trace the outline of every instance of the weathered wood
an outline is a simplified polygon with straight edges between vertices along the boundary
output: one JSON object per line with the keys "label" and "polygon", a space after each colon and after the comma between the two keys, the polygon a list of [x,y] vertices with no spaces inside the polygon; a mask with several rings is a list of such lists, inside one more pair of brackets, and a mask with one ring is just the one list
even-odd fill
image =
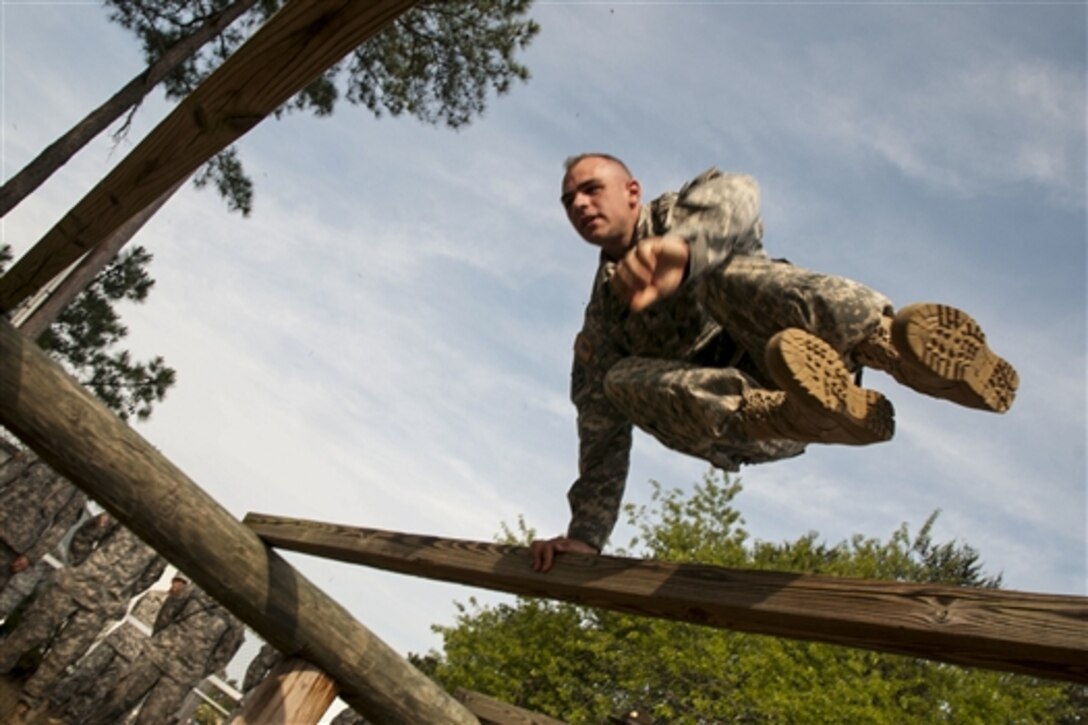
{"label": "weathered wood", "polygon": [[213,14],[196,30],[177,41],[163,52],[158,59],[46,148],[35,158],[0,187],[0,217],[4,216],[22,200],[36,189],[75,154],[125,113],[130,112],[171,72],[256,4],[257,0],[235,0],[232,4]]}
{"label": "weathered wood", "polygon": [[278,663],[267,676],[247,697],[241,710],[231,721],[232,725],[264,725],[268,723],[290,723],[294,725],[317,724],[338,694],[338,687],[332,679],[304,660],[297,658],[289,658]]}
{"label": "weathered wood", "polygon": [[378,723],[430,722],[473,723],[477,721],[465,708],[401,657],[239,522],[144,439],[123,422],[8,322],[0,319],[0,423],[83,490],[269,642],[289,656],[303,657],[338,682],[342,697],[367,718]]}
{"label": "weathered wood", "polygon": [[737,569],[606,556],[562,555],[551,572],[541,575],[531,570],[527,548],[406,534],[250,513],[242,521],[273,546],[423,577],[717,627],[902,654],[958,664],[1088,683],[1088,598],[1083,597]]}
{"label": "weathered wood", "polygon": [[168,200],[183,185],[183,181],[175,185],[135,216],[130,219],[108,238],[88,252],[64,277],[59,284],[33,306],[18,309],[12,316],[12,322],[28,338],[36,340],[52,325],[63,311],[119,253],[121,249]]}
{"label": "weathered wood", "polygon": [[0,312],[8,311],[162,195],[257,124],[334,63],[415,4],[416,0],[291,0],[162,121],[129,154],[0,279]]}
{"label": "weathered wood", "polygon": [[458,687],[455,693],[456,698],[466,706],[474,715],[478,717],[482,725],[566,725],[562,721],[509,704],[482,694]]}

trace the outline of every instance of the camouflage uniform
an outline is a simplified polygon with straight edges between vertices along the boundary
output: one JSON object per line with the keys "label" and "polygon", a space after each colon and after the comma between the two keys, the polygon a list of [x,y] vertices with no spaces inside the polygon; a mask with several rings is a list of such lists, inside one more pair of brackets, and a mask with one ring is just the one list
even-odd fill
{"label": "camouflage uniform", "polygon": [[54,710],[69,722],[83,722],[96,707],[101,693],[116,684],[128,668],[144,651],[150,640],[161,606],[168,595],[167,591],[153,590],[141,597],[120,625],[111,630],[99,644],[78,662],[73,672],[61,680],[50,695],[50,701]]}
{"label": "camouflage uniform", "polygon": [[[38,705],[60,673],[86,652],[107,623],[124,615],[129,601],[133,595],[150,587],[165,571],[166,562],[131,532],[113,521],[102,544],[79,565],[59,570],[0,648],[0,672],[9,672],[22,655],[57,634],[48,652],[33,676],[25,683],[22,698],[34,707]],[[80,528],[97,525],[94,518]]]}
{"label": "camouflage uniform", "polygon": [[247,701],[251,692],[262,682],[277,665],[284,660],[284,655],[271,644],[265,643],[249,664],[243,679],[241,688],[242,696],[231,714],[232,718],[240,713]]}
{"label": "camouflage uniform", "polygon": [[84,493],[54,471],[27,448],[17,452],[0,465],[0,589],[4,588],[12,575],[12,564],[21,555],[25,555],[33,565],[58,545],[66,533],[78,522],[87,499]]}
{"label": "camouflage uniform", "polygon": [[247,694],[257,687],[280,662],[284,660],[284,655],[272,645],[265,643],[248,666],[242,684],[242,694]]}
{"label": "camouflage uniform", "polygon": [[224,668],[242,645],[245,634],[244,625],[207,594],[191,584],[190,594],[182,597],[170,597],[160,610],[155,632],[149,645],[105,696],[101,708],[83,721],[89,725],[97,724],[105,725],[120,721],[133,708],[143,700],[135,722],[159,725],[170,722],[190,689],[207,676]]}
{"label": "camouflage uniform", "polygon": [[576,339],[570,394],[578,412],[579,476],[567,494],[573,514],[567,535],[601,548],[615,525],[627,477],[633,425],[637,425],[669,447],[703,459],[724,470],[737,471],[739,466],[799,455],[805,445],[789,440],[749,441],[735,416],[745,391],[774,387],[763,360],[766,341],[782,328],[800,327],[824,339],[850,361],[850,348],[879,329],[882,316],[892,311],[887,298],[851,280],[817,274],[768,257],[763,250],[758,188],[752,177],[709,169],[676,193],[670,192],[641,207],[634,241],[669,233],[689,242],[690,259],[685,281],[674,294],[634,314],[608,286],[617,264],[602,254],[582,328]]}

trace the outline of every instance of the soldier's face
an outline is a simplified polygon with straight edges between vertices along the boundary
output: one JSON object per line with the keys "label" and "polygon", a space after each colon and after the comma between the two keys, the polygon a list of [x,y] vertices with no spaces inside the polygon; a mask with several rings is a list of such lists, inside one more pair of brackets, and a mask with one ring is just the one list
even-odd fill
{"label": "soldier's face", "polygon": [[589,156],[571,167],[563,179],[561,200],[571,225],[585,241],[601,248],[613,259],[621,258],[630,244],[638,218],[641,191],[639,183],[628,175],[622,166],[608,159]]}

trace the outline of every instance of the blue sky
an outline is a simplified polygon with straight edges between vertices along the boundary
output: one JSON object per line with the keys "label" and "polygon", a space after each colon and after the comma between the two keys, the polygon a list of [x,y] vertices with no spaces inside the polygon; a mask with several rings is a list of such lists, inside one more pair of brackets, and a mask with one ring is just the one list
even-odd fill
{"label": "blue sky", "polygon": [[[499,100],[472,127],[456,133],[343,105],[330,120],[296,116],[260,125],[241,141],[241,154],[256,183],[255,211],[249,220],[228,213],[213,193],[184,189],[151,221],[137,239],[155,254],[156,286],[146,306],[126,310],[136,352],[163,355],[179,372],[178,384],[141,432],[235,515],[253,511],[485,541],[521,515],[544,535],[562,532],[568,516],[565,497],[577,465],[574,412],[566,397],[571,351],[597,257],[567,226],[558,202],[562,159],[576,152],[604,149],[626,159],[649,196],[674,188],[709,166],[753,174],[761,184],[768,251],[800,265],[865,281],[897,302],[944,301],[968,309],[1021,373],[1021,396],[1006,416],[982,414],[916,395],[874,372],[865,377],[896,404],[898,431],[893,442],[865,448],[815,447],[797,459],[743,470],[738,506],[754,539],[781,541],[813,530],[832,543],[857,533],[885,538],[904,521],[915,530],[938,508],[937,539],[969,542],[1009,589],[1086,594],[1086,214],[1085,205],[1085,3],[583,3],[538,1],[533,14],[543,29],[524,58],[534,78]],[[96,4],[3,1],[3,178],[141,69],[138,47]],[[480,592],[293,555],[291,561],[402,653],[438,646],[428,626],[453,620],[453,602]],[[137,116],[131,141],[115,149],[101,139],[2,221],[3,241],[26,250],[170,109],[156,96]],[[646,503],[651,479],[682,487],[700,480],[707,466],[638,436],[626,500]],[[632,532],[621,526],[612,542],[624,546]]]}

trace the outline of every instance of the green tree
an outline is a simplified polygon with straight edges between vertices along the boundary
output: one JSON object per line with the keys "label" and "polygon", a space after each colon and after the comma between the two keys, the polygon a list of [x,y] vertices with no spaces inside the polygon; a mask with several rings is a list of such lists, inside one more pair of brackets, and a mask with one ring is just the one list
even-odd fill
{"label": "green tree", "polygon": [[[150,416],[155,404],[163,400],[167,391],[176,382],[176,373],[159,355],[145,362],[135,361],[129,351],[117,348],[128,333],[115,308],[115,304],[124,301],[143,303],[155,282],[146,271],[153,256],[140,246],[118,255],[58,317],[56,321],[38,338],[38,343],[124,420],[133,415],[142,421]],[[10,246],[4,245],[0,250],[0,274],[12,257]]]}
{"label": "green tree", "polygon": [[[408,114],[424,122],[460,128],[485,111],[489,93],[506,94],[515,81],[527,81],[530,72],[516,58],[516,53],[525,49],[540,29],[527,15],[533,0],[423,0],[284,104],[276,115],[306,110],[319,117],[331,115],[342,97],[352,104],[365,106],[374,116]],[[230,0],[106,0],[111,19],[137,35],[149,67],[154,66],[164,53],[238,3]],[[167,99],[181,99],[190,93],[283,4],[283,0],[260,0],[216,36],[170,68],[163,81]],[[208,162],[194,178],[198,188],[212,184],[232,209],[248,214],[252,207],[253,183],[246,173],[235,147],[228,148]]]}
{"label": "green tree", "polygon": [[[1030,722],[1077,721],[1085,712],[1073,700],[1084,691],[1023,676],[977,670],[861,650],[733,632],[529,598],[518,598],[515,603],[484,606],[473,600],[461,606],[454,625],[433,627],[443,638],[443,649],[413,660],[451,691],[458,687],[479,691],[519,706],[576,723],[599,723],[630,708],[648,712],[656,721],[672,723],[767,722]],[[887,541],[859,536],[832,546],[819,541],[815,532],[781,544],[751,541],[732,502],[741,484],[710,474],[689,495],[654,484],[649,506],[626,506],[626,514],[638,533],[629,545],[635,556],[680,562],[689,561],[727,566],[989,587],[999,586],[1000,579],[983,574],[977,550],[954,542],[935,544],[931,536],[935,513],[913,537],[904,523]],[[522,523],[517,534],[505,531],[505,541],[525,543],[534,535]]]}

